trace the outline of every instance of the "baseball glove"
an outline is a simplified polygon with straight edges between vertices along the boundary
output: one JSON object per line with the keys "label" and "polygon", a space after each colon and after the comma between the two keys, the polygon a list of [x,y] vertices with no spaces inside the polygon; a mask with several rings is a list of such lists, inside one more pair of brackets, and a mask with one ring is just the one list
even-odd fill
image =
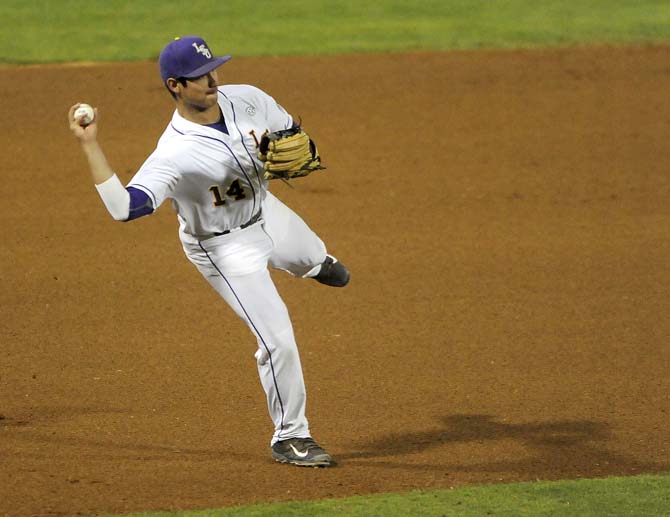
{"label": "baseball glove", "polygon": [[277,179],[288,180],[293,178],[306,176],[316,170],[326,169],[321,164],[321,160],[314,142],[298,125],[288,129],[277,131],[263,135],[259,145],[258,156],[260,160],[264,162],[264,175],[267,180]]}

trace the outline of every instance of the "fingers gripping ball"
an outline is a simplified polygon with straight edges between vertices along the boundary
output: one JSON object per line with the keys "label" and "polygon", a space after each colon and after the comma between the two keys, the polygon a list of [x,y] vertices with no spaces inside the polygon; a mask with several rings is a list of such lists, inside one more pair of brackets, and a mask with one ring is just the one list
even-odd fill
{"label": "fingers gripping ball", "polygon": [[314,142],[298,125],[291,128],[263,135],[260,142],[258,155],[260,160],[264,162],[265,178],[269,180],[274,179],[288,180],[293,178],[306,176],[316,170],[326,169],[321,164],[321,160]]}
{"label": "fingers gripping ball", "polygon": [[73,116],[75,120],[79,120],[80,125],[84,127],[92,123],[95,116],[93,108],[89,104],[81,103],[75,111]]}

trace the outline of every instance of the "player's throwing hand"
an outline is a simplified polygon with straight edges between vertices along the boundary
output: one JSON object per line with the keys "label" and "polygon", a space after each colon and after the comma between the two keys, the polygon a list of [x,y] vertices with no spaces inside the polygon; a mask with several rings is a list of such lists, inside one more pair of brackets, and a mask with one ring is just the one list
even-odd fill
{"label": "player's throwing hand", "polygon": [[97,135],[98,109],[94,107],[94,116],[92,121],[85,125],[83,123],[86,115],[82,114],[75,115],[75,113],[82,104],[83,103],[76,103],[69,109],[68,116],[69,127],[76,137],[82,141],[91,141],[96,139]]}

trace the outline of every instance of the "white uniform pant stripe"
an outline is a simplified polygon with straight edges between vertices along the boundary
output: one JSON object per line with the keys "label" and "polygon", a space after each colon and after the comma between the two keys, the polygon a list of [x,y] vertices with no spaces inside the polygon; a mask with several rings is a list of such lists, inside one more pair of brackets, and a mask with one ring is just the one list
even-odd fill
{"label": "white uniform pant stripe", "polygon": [[200,249],[207,261],[193,261],[203,275],[231,307],[247,324],[258,340],[258,349],[255,355],[261,383],[266,393],[268,408],[276,429],[270,444],[286,438],[309,436],[308,422],[305,416],[306,394],[299,355],[288,311],[273,283],[268,270],[264,269],[241,275],[224,275],[212,256],[201,244]]}
{"label": "white uniform pant stripe", "polygon": [[299,277],[307,275],[326,258],[326,248],[322,241],[297,214],[268,192],[262,208],[263,223],[259,223],[242,230],[198,242],[184,233],[184,226],[180,228],[185,254],[210,284],[249,327],[258,340],[258,348],[255,354],[260,379],[266,394],[268,408],[275,427],[271,445],[281,439],[310,436],[308,422],[305,416],[306,396],[301,364],[291,322],[286,306],[278,293],[268,270],[268,264]]}
{"label": "white uniform pant stripe", "polygon": [[229,288],[232,294],[236,300],[244,315],[242,319],[245,319],[252,330],[257,337],[259,344],[262,345],[266,352],[268,357],[268,361],[272,375],[272,380],[276,394],[276,398],[280,408],[281,418],[279,428],[279,432],[280,434],[284,427],[284,408],[279,388],[277,384],[276,376],[274,370],[274,366],[272,360],[272,354],[270,350],[258,329],[236,293],[233,287],[216,265],[212,260],[206,250],[201,246],[202,251],[206,254],[212,265],[217,271]]}

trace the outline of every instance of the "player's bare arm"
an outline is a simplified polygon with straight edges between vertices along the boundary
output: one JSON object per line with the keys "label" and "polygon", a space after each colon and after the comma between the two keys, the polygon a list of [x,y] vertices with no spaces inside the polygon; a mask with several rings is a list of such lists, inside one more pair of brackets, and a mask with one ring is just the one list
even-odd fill
{"label": "player's bare arm", "polygon": [[83,114],[78,114],[78,109],[82,103],[78,103],[69,108],[68,117],[70,129],[79,141],[83,152],[87,159],[92,179],[101,198],[111,216],[117,221],[126,221],[152,213],[153,209],[146,195],[134,189],[130,191],[124,187],[109,164],[107,159],[97,139],[97,133],[99,117],[97,108],[93,110],[93,120],[85,120]]}
{"label": "player's bare arm", "polygon": [[83,115],[76,117],[75,112],[82,103],[77,103],[70,108],[68,115],[68,119],[71,130],[80,143],[83,151],[88,161],[92,178],[95,184],[98,185],[108,180],[115,174],[109,165],[105,155],[97,140],[97,131],[99,118],[97,108],[94,111],[94,119],[87,125],[82,125]]}

